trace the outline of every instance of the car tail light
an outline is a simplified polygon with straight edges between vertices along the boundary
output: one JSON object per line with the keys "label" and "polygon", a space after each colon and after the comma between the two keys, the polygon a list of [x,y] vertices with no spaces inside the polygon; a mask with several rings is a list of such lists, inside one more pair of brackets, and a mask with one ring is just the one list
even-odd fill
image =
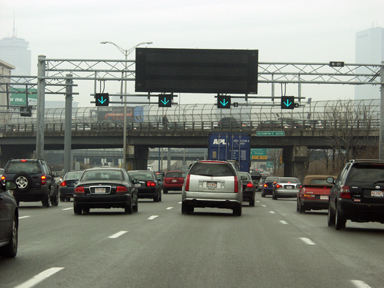
{"label": "car tail light", "polygon": [[341,187],[340,193],[340,197],[346,199],[351,199],[351,196],[349,186],[344,185],[344,186]]}
{"label": "car tail light", "polygon": [[60,183],[61,188],[62,187],[66,187],[67,185],[66,181],[64,181]]}
{"label": "car tail light", "polygon": [[188,174],[186,180],[185,191],[189,191],[190,178],[190,174]]}
{"label": "car tail light", "polygon": [[283,186],[279,184],[278,184],[274,187],[277,188],[281,188]]}
{"label": "car tail light", "polygon": [[255,186],[251,183],[253,182],[247,182],[249,183],[245,186],[248,188],[252,188]]}
{"label": "car tail light", "polygon": [[147,181],[146,184],[147,187],[155,187],[156,185],[157,184],[153,181]]}
{"label": "car tail light", "polygon": [[2,176],[1,179],[1,181],[5,181],[6,177],[5,179],[5,176]]}
{"label": "car tail light", "polygon": [[267,184],[262,185],[265,187],[268,187]]}
{"label": "car tail light", "polygon": [[75,189],[75,193],[85,193],[84,187],[82,186],[77,187]]}
{"label": "car tail light", "polygon": [[129,190],[124,186],[117,186],[116,191],[116,193],[125,193]]}
{"label": "car tail light", "polygon": [[46,183],[46,177],[47,176],[43,175],[41,177],[41,185],[45,185]]}
{"label": "car tail light", "polygon": [[27,162],[27,160],[25,159],[21,159],[20,162]]}
{"label": "car tail light", "polygon": [[315,197],[315,195],[305,194],[303,196],[304,199],[310,199],[314,197]]}
{"label": "car tail light", "polygon": [[235,179],[234,183],[235,181],[234,185],[235,183],[235,193],[238,193],[238,181],[237,176],[234,176],[234,181]]}

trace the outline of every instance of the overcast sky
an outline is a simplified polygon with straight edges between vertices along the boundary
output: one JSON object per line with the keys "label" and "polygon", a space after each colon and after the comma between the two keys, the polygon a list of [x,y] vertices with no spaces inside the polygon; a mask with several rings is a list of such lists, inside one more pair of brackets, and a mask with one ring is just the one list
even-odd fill
{"label": "overcast sky", "polygon": [[[73,59],[123,59],[123,54],[112,45],[101,45],[99,41],[112,41],[127,50],[141,42],[154,42],[148,47],[155,48],[259,49],[259,62],[306,62],[327,63],[331,61],[343,61],[347,63],[355,63],[355,38],[357,32],[374,27],[384,27],[384,0],[324,0],[320,1],[304,0],[191,0],[187,1],[179,0],[75,0],[56,1],[50,0],[0,0],[0,38],[12,37],[14,18],[17,37],[27,40],[32,54],[32,74],[36,75],[37,55],[44,55],[48,58]],[[353,87],[335,88],[324,93],[319,91],[319,84],[303,89],[303,96],[312,97],[316,100],[353,97]],[[89,106],[89,94],[83,93],[74,100]],[[214,101],[214,96],[196,98],[206,103]],[[196,99],[185,98],[182,103],[196,103]],[[292,93],[297,95],[297,87],[291,86]],[[271,91],[268,87],[259,87],[260,91]],[[130,59],[135,56],[132,52]]]}

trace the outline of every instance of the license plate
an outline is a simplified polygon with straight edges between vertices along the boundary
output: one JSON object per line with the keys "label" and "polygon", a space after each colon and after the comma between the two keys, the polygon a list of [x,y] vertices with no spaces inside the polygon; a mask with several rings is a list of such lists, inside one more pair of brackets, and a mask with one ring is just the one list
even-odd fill
{"label": "license plate", "polygon": [[207,182],[207,188],[212,189],[216,188],[217,186],[217,182]]}
{"label": "license plate", "polygon": [[177,182],[177,180],[175,179],[173,179],[172,182]]}
{"label": "license plate", "polygon": [[321,200],[328,200],[329,198],[329,196],[322,196],[321,194],[320,199]]}
{"label": "license plate", "polygon": [[134,185],[136,186],[134,187],[141,187],[141,184],[139,183]]}
{"label": "license plate", "polygon": [[374,197],[383,197],[384,196],[383,193],[384,195],[383,191],[371,191],[371,196]]}
{"label": "license plate", "polygon": [[285,186],[286,189],[293,189],[293,186]]}
{"label": "license plate", "polygon": [[106,188],[95,188],[95,193],[106,193]]}

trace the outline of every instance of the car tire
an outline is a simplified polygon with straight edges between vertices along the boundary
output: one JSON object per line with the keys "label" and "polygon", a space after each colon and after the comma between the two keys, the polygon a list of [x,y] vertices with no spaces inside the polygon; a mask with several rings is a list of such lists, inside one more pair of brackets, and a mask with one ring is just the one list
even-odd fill
{"label": "car tire", "polygon": [[166,194],[168,193],[168,190],[167,189],[163,189],[163,193]]}
{"label": "car tire", "polygon": [[135,202],[135,204],[133,208],[133,212],[138,212],[138,197]]}
{"label": "car tire", "polygon": [[186,215],[191,214],[191,210],[192,212],[190,205],[189,205],[185,202],[183,202],[182,205],[182,214]]}
{"label": "car tire", "polygon": [[242,212],[242,205],[240,204],[234,208],[233,211],[233,215],[237,216],[241,216]]}
{"label": "car tire", "polygon": [[32,185],[32,179],[27,173],[21,172],[23,173],[19,173],[14,176],[13,180],[16,184],[17,188],[16,189],[17,191],[22,192],[29,190]]}
{"label": "car tire", "polygon": [[77,215],[81,215],[82,213],[82,208],[74,205],[74,214]]}
{"label": "car tire", "polygon": [[335,213],[331,207],[329,205],[327,219],[327,223],[328,227],[331,227],[335,225]]}
{"label": "car tire", "polygon": [[255,205],[255,200],[256,199],[252,198],[249,203],[250,208],[251,207],[254,207]]}
{"label": "car tire", "polygon": [[56,196],[51,196],[50,199],[51,205],[54,206],[58,206],[58,197]]}
{"label": "car tire", "polygon": [[48,196],[43,199],[42,199],[41,203],[42,201],[42,206],[47,208],[50,207],[49,196]]}
{"label": "car tire", "polygon": [[9,258],[13,258],[15,257],[17,253],[18,243],[18,219],[17,215],[14,215],[12,225],[11,237],[9,243],[6,245],[0,248],[0,256],[3,257]]}
{"label": "car tire", "polygon": [[157,194],[153,199],[154,202],[159,202],[159,194]]}
{"label": "car tire", "polygon": [[340,211],[340,209],[338,208],[336,208],[335,223],[335,229],[338,230],[344,229],[346,225],[346,220],[345,218]]}
{"label": "car tire", "polygon": [[65,202],[66,201],[66,197],[64,196],[60,196],[60,200],[61,202]]}
{"label": "car tire", "polygon": [[277,200],[278,199],[276,194],[274,192],[272,195],[273,200]]}
{"label": "car tire", "polygon": [[303,205],[302,205],[300,200],[298,197],[297,204],[297,211],[301,214],[305,213],[305,209]]}
{"label": "car tire", "polygon": [[90,212],[90,208],[89,207],[86,207],[82,208],[82,213],[84,214],[88,214]]}
{"label": "car tire", "polygon": [[124,209],[125,210],[125,214],[132,214],[133,211],[132,202],[131,200],[130,203],[127,205],[126,206]]}
{"label": "car tire", "polygon": [[265,198],[265,193],[263,191],[261,194],[261,197]]}

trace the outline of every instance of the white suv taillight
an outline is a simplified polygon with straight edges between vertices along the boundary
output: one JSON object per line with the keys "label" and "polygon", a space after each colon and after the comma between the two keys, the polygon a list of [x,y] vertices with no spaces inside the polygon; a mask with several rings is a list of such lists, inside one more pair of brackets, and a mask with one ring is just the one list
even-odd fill
{"label": "white suv taillight", "polygon": [[185,188],[185,191],[189,191],[190,176],[190,174],[187,175],[187,176]]}
{"label": "white suv taillight", "polygon": [[234,181],[235,189],[235,193],[238,193],[238,181],[237,176],[234,176]]}

